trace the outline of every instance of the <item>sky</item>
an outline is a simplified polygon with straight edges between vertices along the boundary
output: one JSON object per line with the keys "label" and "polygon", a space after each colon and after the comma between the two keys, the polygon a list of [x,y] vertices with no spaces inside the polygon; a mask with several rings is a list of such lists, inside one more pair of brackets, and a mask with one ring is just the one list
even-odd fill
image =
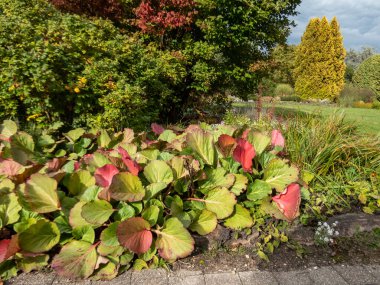
{"label": "sky", "polygon": [[321,17],[326,16],[330,21],[335,15],[339,21],[344,40],[345,48],[359,50],[362,46],[373,47],[378,52],[380,52],[380,0],[303,0],[301,4],[296,10],[300,13],[293,18],[297,26],[292,29],[292,32],[288,39],[288,43],[293,44],[298,44],[310,19],[314,17]]}

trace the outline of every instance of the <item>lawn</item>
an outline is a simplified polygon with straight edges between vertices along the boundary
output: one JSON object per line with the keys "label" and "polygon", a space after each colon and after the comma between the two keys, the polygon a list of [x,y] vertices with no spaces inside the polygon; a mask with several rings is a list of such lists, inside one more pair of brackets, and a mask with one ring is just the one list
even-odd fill
{"label": "lawn", "polygon": [[[346,120],[352,121],[358,128],[361,132],[371,134],[380,135],[380,110],[371,109],[349,108],[344,108],[336,107],[328,105],[320,105],[310,104],[291,102],[280,102],[273,105],[267,105],[268,108],[274,106],[275,108],[276,114],[289,114],[289,112],[308,113],[321,115],[326,116],[333,114],[336,112],[340,113],[344,113]],[[252,110],[254,103],[235,103],[234,107],[247,111],[247,110]]]}

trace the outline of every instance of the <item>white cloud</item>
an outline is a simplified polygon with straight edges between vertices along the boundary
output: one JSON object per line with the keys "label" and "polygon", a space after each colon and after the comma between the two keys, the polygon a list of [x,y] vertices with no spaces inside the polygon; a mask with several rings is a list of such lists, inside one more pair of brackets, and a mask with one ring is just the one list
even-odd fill
{"label": "white cloud", "polygon": [[336,16],[340,24],[346,49],[355,48],[353,49],[358,49],[363,46],[370,46],[375,48],[380,53],[380,0],[325,0],[303,0],[301,4],[298,8],[299,15],[294,18],[294,22],[298,25],[292,29],[292,33],[289,37],[288,42],[294,44],[298,44],[309,20],[314,17],[321,17],[325,16],[329,19]]}

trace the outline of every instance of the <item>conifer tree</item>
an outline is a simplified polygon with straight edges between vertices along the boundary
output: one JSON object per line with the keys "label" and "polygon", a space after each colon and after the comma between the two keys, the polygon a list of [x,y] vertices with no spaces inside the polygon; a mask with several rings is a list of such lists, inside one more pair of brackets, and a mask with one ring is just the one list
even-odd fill
{"label": "conifer tree", "polygon": [[294,71],[295,81],[295,91],[298,96],[307,99],[333,99],[339,95],[342,87],[342,78],[344,78],[344,58],[345,54],[342,41],[342,37],[339,31],[339,26],[336,20],[330,24],[325,16],[321,19],[316,18],[311,19],[301,40],[301,42],[296,51],[296,66]]}
{"label": "conifer tree", "polygon": [[335,16],[330,23],[334,47],[334,56],[335,54],[334,63],[334,73],[336,77],[334,83],[333,90],[332,90],[336,97],[338,97],[344,86],[346,65],[345,63],[346,51],[343,45],[343,36],[341,35],[340,28],[338,21]]}

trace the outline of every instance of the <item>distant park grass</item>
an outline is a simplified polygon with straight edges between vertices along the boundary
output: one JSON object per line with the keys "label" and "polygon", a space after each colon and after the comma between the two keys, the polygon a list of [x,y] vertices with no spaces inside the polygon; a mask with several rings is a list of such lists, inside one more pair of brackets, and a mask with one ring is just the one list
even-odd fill
{"label": "distant park grass", "polygon": [[[275,107],[275,115],[292,115],[293,112],[295,114],[293,115],[305,113],[314,114],[323,116],[327,116],[331,115],[335,113],[343,113],[346,120],[351,122],[357,126],[359,131],[362,133],[372,134],[380,136],[380,110],[371,109],[349,108],[344,108],[336,107],[329,105],[320,105],[310,104],[291,102],[280,102],[264,106],[268,108]],[[234,103],[234,107],[242,110],[248,111],[253,109],[255,103],[247,103],[242,102],[238,103]]]}

